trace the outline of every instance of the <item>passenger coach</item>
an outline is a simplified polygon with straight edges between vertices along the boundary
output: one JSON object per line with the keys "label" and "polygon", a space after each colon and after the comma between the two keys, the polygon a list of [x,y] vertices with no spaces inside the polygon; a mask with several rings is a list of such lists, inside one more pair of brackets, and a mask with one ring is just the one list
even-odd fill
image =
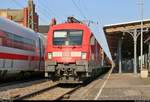
{"label": "passenger coach", "polygon": [[1,77],[5,77],[4,76],[9,74],[10,73],[14,73],[24,71],[22,72],[33,71],[44,71],[44,40],[41,34],[35,32],[16,23],[10,20],[0,17],[0,73]]}

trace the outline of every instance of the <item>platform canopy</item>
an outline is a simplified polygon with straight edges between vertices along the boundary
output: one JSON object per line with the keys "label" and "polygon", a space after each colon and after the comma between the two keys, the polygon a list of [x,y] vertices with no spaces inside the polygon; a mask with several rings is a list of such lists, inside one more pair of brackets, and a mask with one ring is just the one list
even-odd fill
{"label": "platform canopy", "polygon": [[[134,30],[136,30],[139,35],[137,39],[137,52],[139,56],[140,54],[140,33],[141,25],[141,21],[131,21],[133,22],[128,22],[113,24],[105,25],[103,28],[105,34],[107,38],[108,43],[111,53],[111,54],[114,59],[117,54],[118,43],[118,39],[119,41],[120,37],[123,41],[122,48],[123,57],[132,57],[133,59],[133,52],[134,52],[133,50],[134,46],[133,41],[133,37],[128,33],[133,33]],[[143,25],[144,33],[143,35],[144,41],[150,36],[150,19],[146,19],[148,20],[143,20]],[[146,50],[143,51],[147,51],[147,49],[145,42],[144,45],[144,49],[146,49]],[[122,33],[125,32],[124,34]]]}

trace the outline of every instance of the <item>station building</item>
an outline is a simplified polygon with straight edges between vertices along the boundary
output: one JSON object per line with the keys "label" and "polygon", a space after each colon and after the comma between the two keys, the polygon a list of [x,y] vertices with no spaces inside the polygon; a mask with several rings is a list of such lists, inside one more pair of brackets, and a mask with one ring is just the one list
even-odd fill
{"label": "station building", "polygon": [[28,0],[28,6],[22,9],[8,9],[10,8],[6,9],[0,9],[0,16],[7,18],[16,22],[24,26],[32,29],[37,32],[38,32],[38,26],[39,24],[38,19],[39,19],[38,15],[35,11],[35,5],[32,0]]}

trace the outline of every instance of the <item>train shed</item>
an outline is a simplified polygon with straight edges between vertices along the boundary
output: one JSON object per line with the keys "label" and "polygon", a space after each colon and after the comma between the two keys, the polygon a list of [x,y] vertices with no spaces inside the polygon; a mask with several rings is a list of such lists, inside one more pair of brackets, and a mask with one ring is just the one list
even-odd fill
{"label": "train shed", "polygon": [[[116,71],[120,73],[125,72],[134,72],[136,75],[139,71],[140,73],[140,66],[141,58],[140,54],[141,48],[140,49],[141,27],[141,21],[131,21],[133,22],[128,22],[115,24],[105,25],[103,28],[104,32],[106,36],[107,40],[111,53],[111,54],[116,65]],[[150,35],[150,19],[148,19],[143,21],[143,36],[144,42]],[[143,54],[142,58],[143,62],[143,66],[148,69],[148,44],[144,43],[143,44]]]}

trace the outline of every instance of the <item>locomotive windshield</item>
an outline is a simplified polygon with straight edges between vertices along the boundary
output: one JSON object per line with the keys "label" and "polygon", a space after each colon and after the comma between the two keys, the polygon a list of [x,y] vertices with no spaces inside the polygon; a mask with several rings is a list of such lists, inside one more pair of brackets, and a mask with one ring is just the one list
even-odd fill
{"label": "locomotive windshield", "polygon": [[54,31],[53,44],[56,45],[81,45],[82,43],[82,37],[83,31],[79,30],[71,30],[69,31]]}

